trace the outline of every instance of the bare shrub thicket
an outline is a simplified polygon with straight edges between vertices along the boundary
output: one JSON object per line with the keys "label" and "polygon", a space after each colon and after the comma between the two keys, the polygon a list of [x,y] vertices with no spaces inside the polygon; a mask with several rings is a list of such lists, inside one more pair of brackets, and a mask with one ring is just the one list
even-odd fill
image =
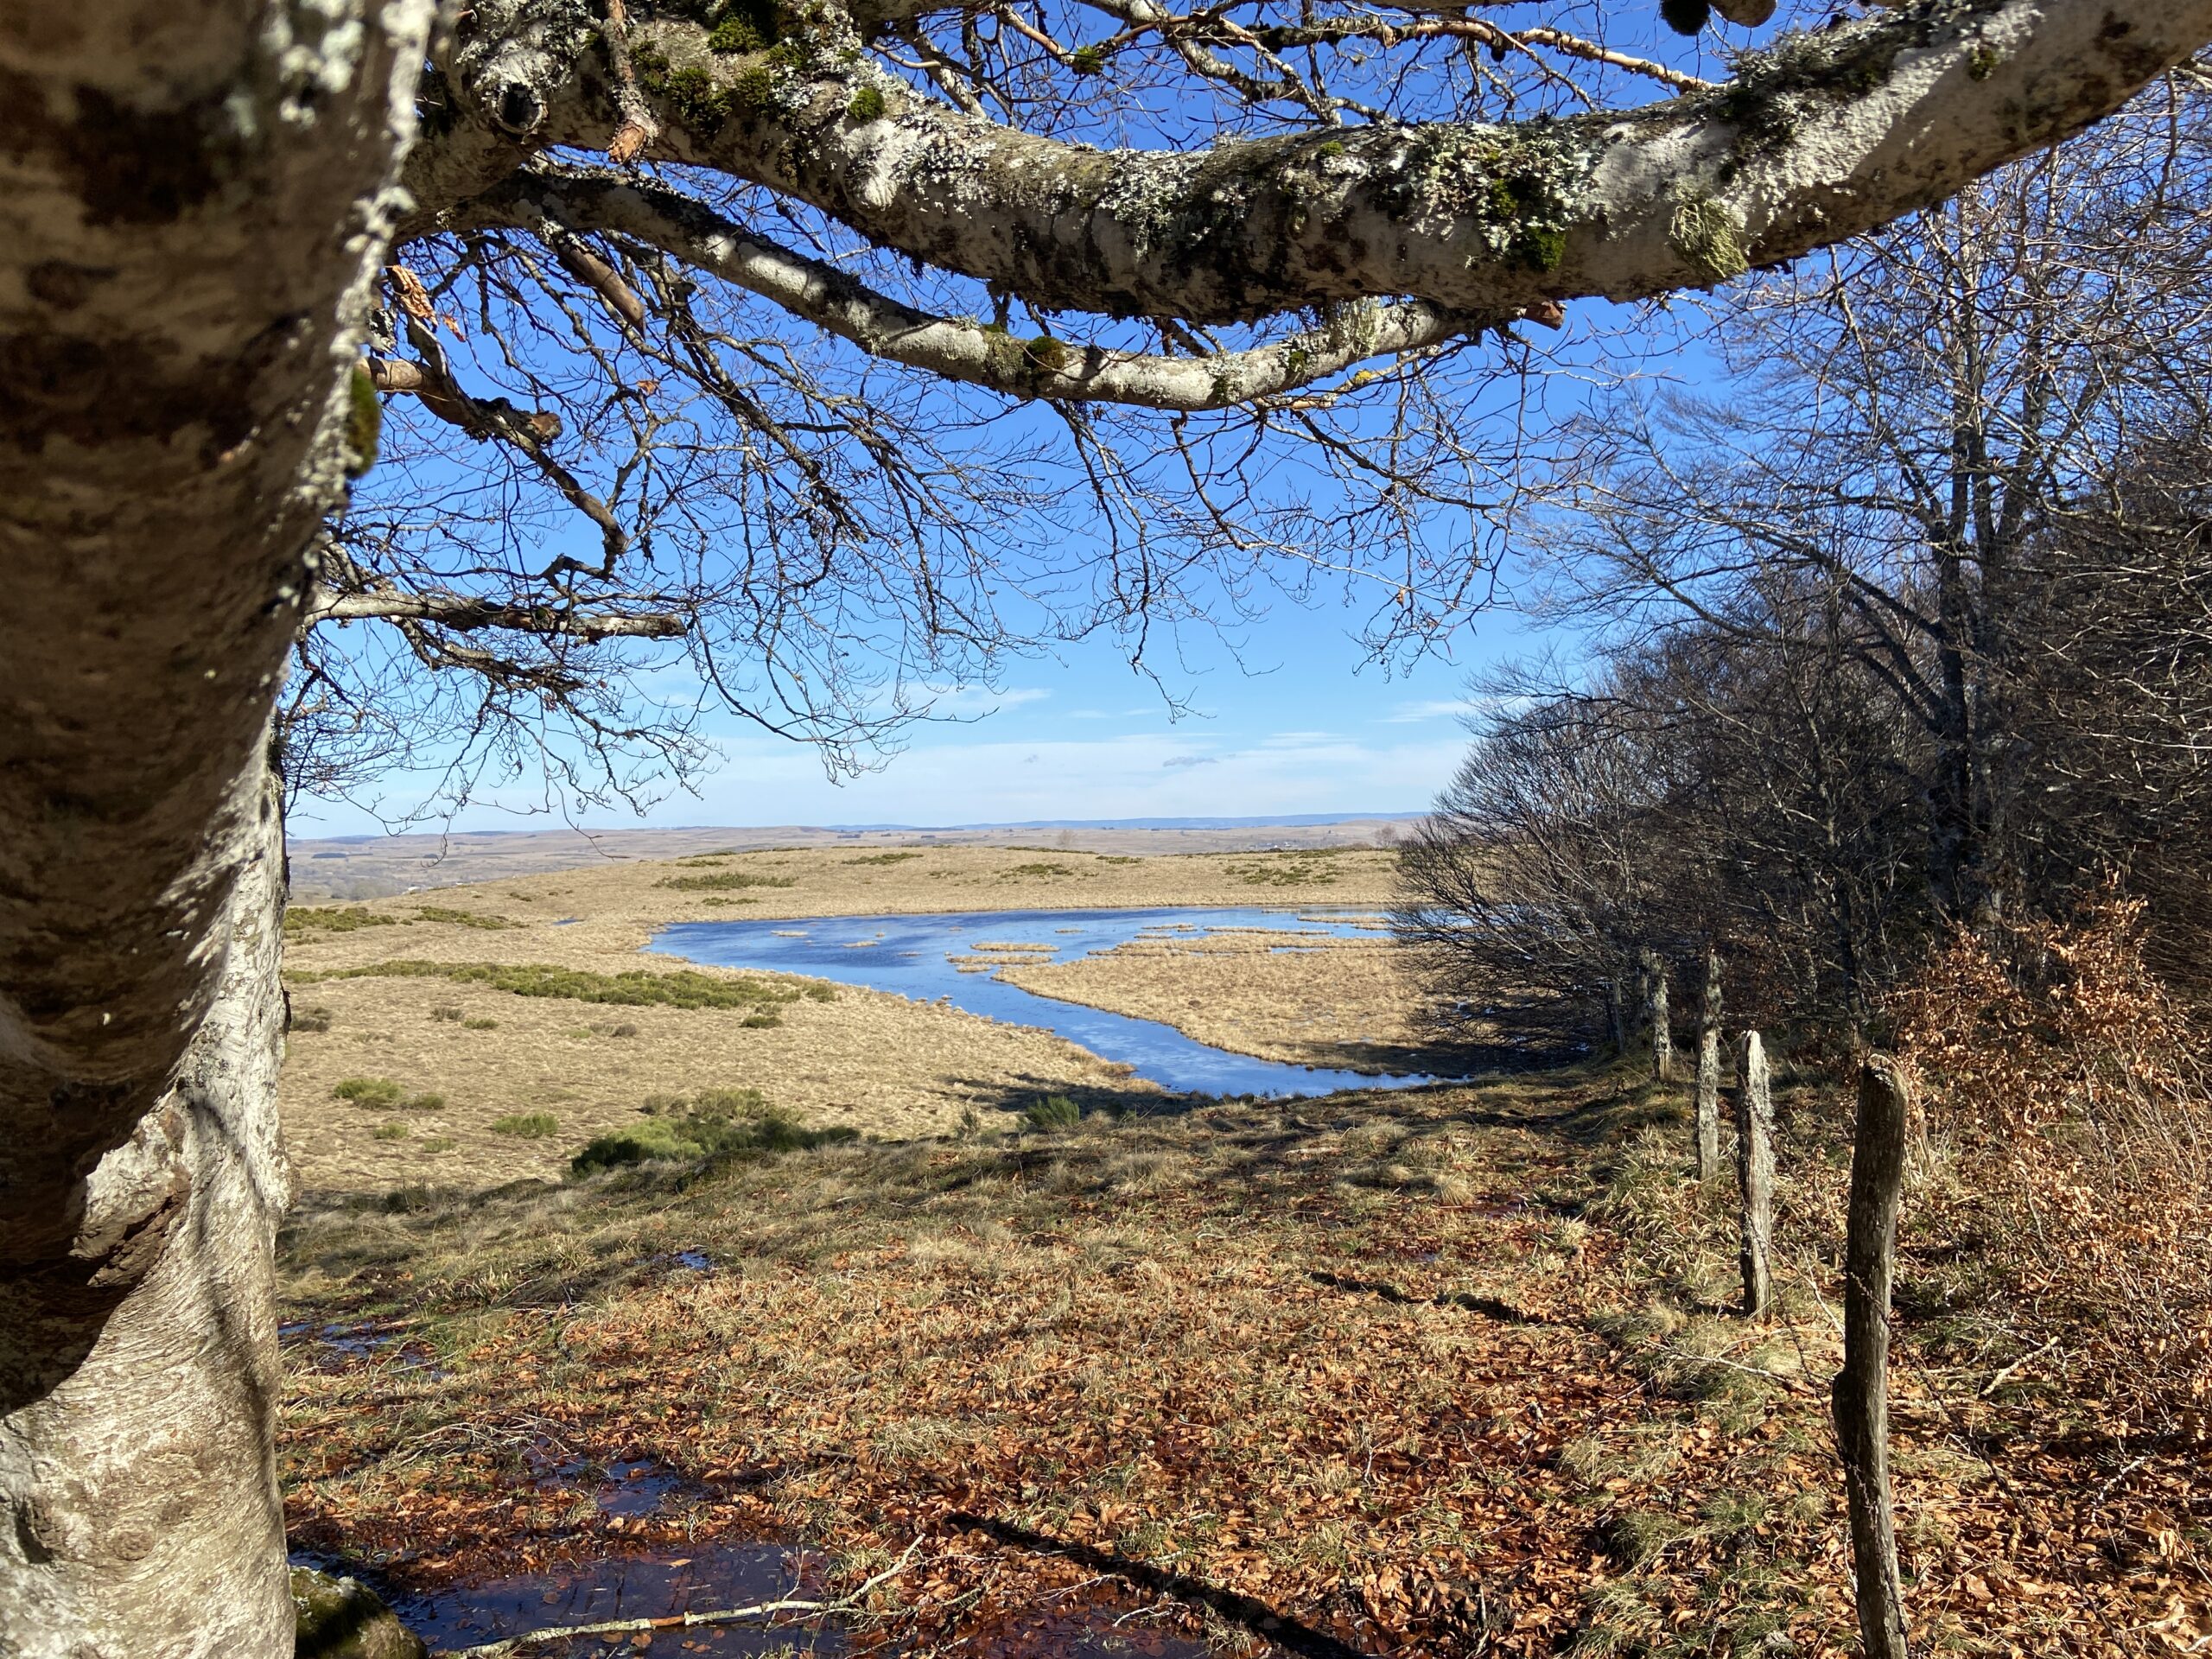
{"label": "bare shrub thicket", "polygon": [[[1537,1029],[1604,1038],[1613,985],[1650,949],[1688,985],[1718,950],[1731,1023],[1783,1035],[1800,1076],[1872,1045],[1894,1047],[1917,1073],[1923,1110],[1899,1284],[1916,1364],[1955,1369],[1929,1385],[1950,1411],[2021,1410],[2042,1433],[2121,1448],[2107,1495],[2173,1456],[2202,1456],[2212,1375],[2212,1114],[2203,1025],[2212,976],[2212,414],[2200,371],[2212,345],[2212,99],[2174,86],[2070,149],[2010,170],[1843,255],[1752,289],[1715,339],[1729,377],[1716,394],[1618,399],[1583,435],[1574,512],[1558,521],[1542,563],[1551,613],[1588,641],[1574,678],[1529,668],[1495,679],[1467,760],[1404,855],[1398,925],[1472,1005]],[[1795,1127],[1792,1248],[1827,1261],[1840,1234],[1840,1090]]]}
{"label": "bare shrub thicket", "polygon": [[2051,1357],[2046,1371],[2063,1373],[2078,1403],[2094,1408],[2101,1429],[2154,1452],[2202,1453],[2212,1433],[2212,1129],[2202,1033],[2145,963],[2142,900],[2111,899],[2072,926],[2023,923],[1991,936],[1959,932],[1895,1001],[1902,1044],[1923,1080],[1928,1168],[1940,1173],[1921,1201],[1947,1237],[1970,1240],[1985,1283],[1974,1300],[2008,1329],[2015,1351]]}

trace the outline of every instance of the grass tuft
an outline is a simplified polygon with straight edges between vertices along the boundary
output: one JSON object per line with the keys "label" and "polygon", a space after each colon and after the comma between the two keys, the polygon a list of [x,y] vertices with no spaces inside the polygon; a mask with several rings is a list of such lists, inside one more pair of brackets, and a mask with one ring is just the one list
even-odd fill
{"label": "grass tuft", "polygon": [[711,1166],[728,1166],[785,1153],[856,1141],[858,1131],[844,1126],[809,1129],[769,1105],[759,1090],[748,1089],[706,1090],[690,1098],[651,1096],[641,1109],[646,1121],[594,1139],[570,1160],[576,1175],[651,1161],[697,1161]]}
{"label": "grass tuft", "polygon": [[756,979],[721,979],[689,969],[662,973],[635,969],[611,975],[548,964],[464,963],[396,959],[350,969],[297,975],[294,978],[310,983],[336,978],[378,977],[443,977],[461,983],[480,984],[517,995],[560,998],[594,1003],[631,1006],[664,1005],[686,1008],[772,1008],[814,993]]}
{"label": "grass tuft", "polygon": [[533,1112],[508,1115],[495,1121],[489,1126],[493,1133],[524,1139],[545,1139],[557,1133],[559,1126],[557,1118],[550,1112]]}
{"label": "grass tuft", "polygon": [[723,891],[752,888],[789,888],[797,885],[794,878],[757,875],[741,872],[719,872],[710,874],[663,878],[655,883],[658,887],[682,891]]}

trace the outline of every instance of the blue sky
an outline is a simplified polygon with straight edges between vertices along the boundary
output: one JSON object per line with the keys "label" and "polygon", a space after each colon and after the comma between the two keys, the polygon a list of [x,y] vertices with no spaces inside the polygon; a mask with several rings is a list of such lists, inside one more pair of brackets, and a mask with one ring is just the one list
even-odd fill
{"label": "blue sky", "polygon": [[[912,727],[861,776],[832,779],[815,752],[726,715],[707,719],[713,763],[691,792],[667,791],[642,815],[648,825],[902,824],[931,826],[1035,820],[1414,812],[1425,809],[1465,753],[1469,677],[1501,660],[1571,644],[1535,635],[1510,608],[1480,612],[1420,662],[1388,670],[1368,659],[1356,636],[1368,616],[1325,599],[1306,607],[1281,598],[1262,616],[1236,619],[1234,646],[1198,629],[1185,632],[1175,651],[1148,653],[1163,684],[1142,677],[1103,638],[1007,663],[996,686],[954,688],[938,702],[942,719]],[[1623,373],[1707,381],[1713,365],[1696,344],[1695,306],[1645,316],[1586,302],[1575,306],[1567,334],[1539,340],[1557,369],[1528,416],[1537,442],[1593,387]],[[545,790],[526,776],[479,794],[450,823],[462,830],[544,827]],[[299,836],[375,833],[387,824],[358,805],[308,801],[296,807],[289,827]],[[1700,51],[1638,12],[1627,45],[1716,72]],[[405,819],[430,782],[396,777],[383,784],[385,819]],[[1515,443],[1510,403],[1467,408],[1465,427]],[[577,822],[611,827],[641,822],[625,810],[582,812]]]}
{"label": "blue sky", "polygon": [[[672,793],[646,812],[645,824],[777,825],[892,823],[920,825],[1060,819],[1416,811],[1424,808],[1465,752],[1465,680],[1471,667],[1526,649],[1529,636],[1510,612],[1483,615],[1455,639],[1451,660],[1432,658],[1394,676],[1363,660],[1352,616],[1338,608],[1281,606],[1243,633],[1239,652],[1200,635],[1186,639],[1184,668],[1165,671],[1166,688],[1190,707],[1178,716],[1158,686],[1137,674],[1104,642],[1069,646],[1058,657],[1013,663],[1001,689],[962,688],[940,700],[943,719],[908,728],[902,747],[862,776],[832,781],[814,751],[724,721],[711,727],[720,760],[696,794]],[[537,796],[528,784],[465,810],[456,829],[543,828],[524,810]],[[304,802],[289,824],[296,836],[375,833],[382,825],[361,810]],[[587,823],[637,824],[626,812],[590,812]]]}

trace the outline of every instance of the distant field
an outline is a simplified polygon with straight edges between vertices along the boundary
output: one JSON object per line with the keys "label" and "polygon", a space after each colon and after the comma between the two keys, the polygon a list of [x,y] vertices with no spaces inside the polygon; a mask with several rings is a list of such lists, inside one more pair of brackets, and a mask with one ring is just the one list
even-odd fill
{"label": "distant field", "polygon": [[[668,922],[1007,909],[1243,906],[1377,908],[1389,899],[1394,855],[1372,848],[1140,855],[1022,847],[830,847],[754,851],[707,849],[682,859],[616,862],[335,906],[294,902],[286,970],[296,1020],[282,1083],[284,1123],[306,1190],[371,1192],[412,1185],[486,1186],[522,1176],[556,1177],[592,1138],[636,1124],[647,1101],[713,1089],[748,1089],[804,1124],[894,1140],[1014,1122],[1037,1100],[1053,1095],[1141,1105],[1159,1091],[1045,1030],[995,1024],[951,1007],[786,976],[743,975],[639,951]],[[1171,1023],[1205,1042],[1270,1058],[1373,1070],[1422,1069],[1431,1010],[1380,936],[1332,941],[1314,952],[1276,953],[1281,938],[1230,935],[1192,944],[1140,944],[1074,964],[1023,963],[1007,976],[1043,995]]]}
{"label": "distant field", "polygon": [[920,847],[1020,847],[1048,853],[1078,851],[1139,856],[1372,844],[1404,835],[1416,819],[1373,817],[1321,823],[1247,824],[1224,827],[1053,829],[973,827],[931,830],[861,831],[801,827],[636,829],[586,835],[574,830],[454,833],[294,841],[289,847],[295,899],[308,902],[360,899],[573,869],[605,868],[639,861],[676,858],[717,849],[754,851],[774,848],[888,849]]}

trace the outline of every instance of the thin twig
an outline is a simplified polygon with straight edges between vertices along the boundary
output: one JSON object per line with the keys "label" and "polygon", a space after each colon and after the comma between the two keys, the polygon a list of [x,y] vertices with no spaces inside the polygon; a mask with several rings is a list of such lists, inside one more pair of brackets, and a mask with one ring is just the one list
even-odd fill
{"label": "thin twig", "polygon": [[539,1629],[466,1649],[440,1651],[432,1659],[505,1659],[521,1648],[581,1637],[642,1633],[739,1623],[787,1612],[826,1613],[858,1609],[871,1591],[906,1570],[922,1541],[918,1536],[892,1567],[868,1580],[846,1597],[827,1601],[785,1599],[742,1607]]}
{"label": "thin twig", "polygon": [[2040,1347],[1999,1370],[1979,1392],[1979,1397],[1986,1399],[2008,1379],[2024,1366],[2044,1355],[2058,1345],[2058,1338],[2055,1336]]}

